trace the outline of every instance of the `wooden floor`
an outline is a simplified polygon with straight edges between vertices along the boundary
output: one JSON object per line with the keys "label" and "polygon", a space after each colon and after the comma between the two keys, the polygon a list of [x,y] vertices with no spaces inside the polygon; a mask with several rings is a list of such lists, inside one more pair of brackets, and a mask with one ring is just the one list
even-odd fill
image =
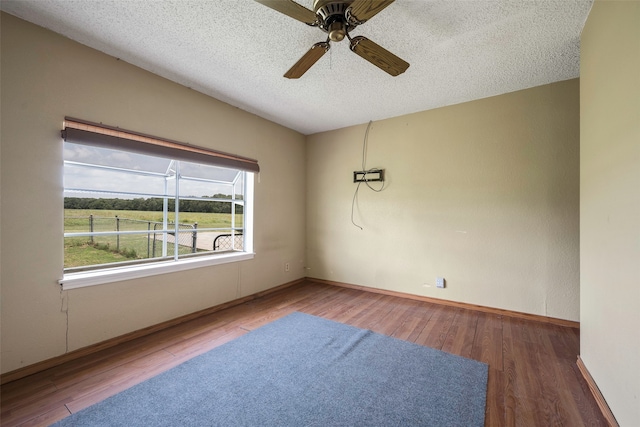
{"label": "wooden floor", "polygon": [[209,350],[294,311],[303,312],[359,327],[481,361],[489,364],[489,376],[485,426],[606,426],[605,422],[576,365],[579,348],[579,333],[576,329],[361,291],[308,282],[304,282],[250,301],[103,351],[2,386],[1,426],[20,426],[47,425]]}

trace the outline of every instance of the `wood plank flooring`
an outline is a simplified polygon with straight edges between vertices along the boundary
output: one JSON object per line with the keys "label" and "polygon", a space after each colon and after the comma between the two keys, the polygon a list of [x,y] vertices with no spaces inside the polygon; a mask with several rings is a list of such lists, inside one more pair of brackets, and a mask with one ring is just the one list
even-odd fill
{"label": "wood plank flooring", "polygon": [[577,329],[373,293],[309,282],[305,282],[253,300],[93,354],[2,386],[0,419],[2,426],[45,426],[130,387],[181,363],[294,311],[304,312],[481,361],[489,364],[489,375],[485,426],[607,426],[576,364],[579,347],[579,333]]}

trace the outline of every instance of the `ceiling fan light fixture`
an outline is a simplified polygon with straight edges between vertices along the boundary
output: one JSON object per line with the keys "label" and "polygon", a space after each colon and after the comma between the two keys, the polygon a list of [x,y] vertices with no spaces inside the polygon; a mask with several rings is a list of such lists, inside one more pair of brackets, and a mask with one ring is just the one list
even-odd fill
{"label": "ceiling fan light fixture", "polygon": [[344,22],[340,21],[335,21],[329,25],[328,30],[329,38],[331,41],[338,42],[343,40],[347,34],[347,31]]}

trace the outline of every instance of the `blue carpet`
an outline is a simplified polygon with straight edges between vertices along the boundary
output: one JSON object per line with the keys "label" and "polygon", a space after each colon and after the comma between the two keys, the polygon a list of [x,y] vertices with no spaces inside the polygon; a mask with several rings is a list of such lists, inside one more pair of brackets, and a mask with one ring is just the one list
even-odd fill
{"label": "blue carpet", "polygon": [[57,426],[382,426],[483,426],[484,421],[488,366],[479,362],[310,315],[293,313],[184,363],[172,369],[68,417],[53,425]]}

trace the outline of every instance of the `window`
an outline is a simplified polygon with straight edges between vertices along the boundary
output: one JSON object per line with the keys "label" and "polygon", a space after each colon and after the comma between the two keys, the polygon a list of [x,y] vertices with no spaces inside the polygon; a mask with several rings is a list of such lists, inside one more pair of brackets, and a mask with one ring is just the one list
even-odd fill
{"label": "window", "polygon": [[139,277],[172,271],[252,258],[252,226],[253,172],[259,170],[255,161],[91,123],[66,118],[64,132],[64,278],[60,281],[65,289]]}

